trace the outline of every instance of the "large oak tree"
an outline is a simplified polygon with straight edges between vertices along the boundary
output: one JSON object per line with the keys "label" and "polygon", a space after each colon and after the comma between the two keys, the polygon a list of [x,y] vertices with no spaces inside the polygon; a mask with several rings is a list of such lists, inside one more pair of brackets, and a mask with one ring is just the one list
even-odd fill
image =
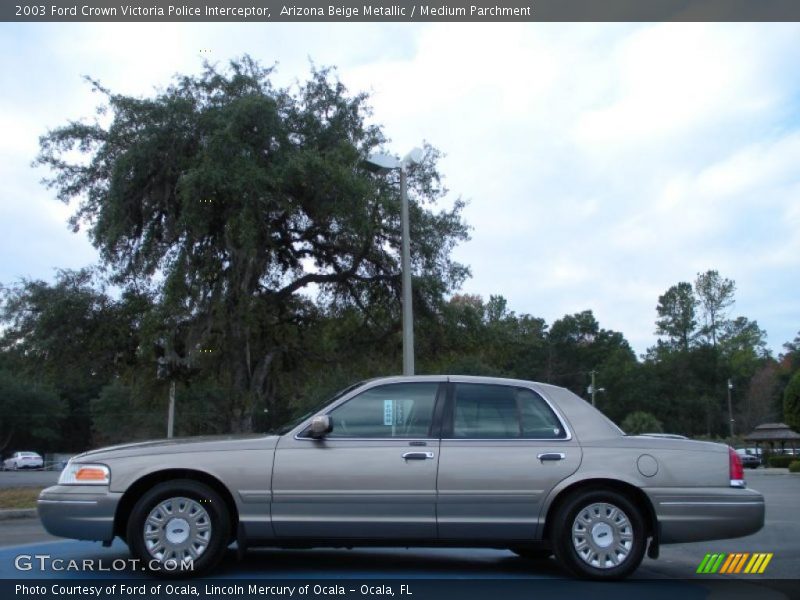
{"label": "large oak tree", "polygon": [[[90,82],[106,101],[98,121],[69,123],[42,136],[39,163],[53,170],[48,182],[63,202],[78,201],[71,225],[86,228],[115,284],[147,290],[156,299],[161,330],[154,335],[173,370],[194,364],[200,353],[214,351],[219,380],[229,387],[229,420],[232,430],[248,430],[255,405],[270,407],[274,401],[272,374],[292,332],[309,315],[308,294],[317,295],[317,305],[357,308],[366,317],[379,308],[399,318],[399,280],[400,210],[397,174],[379,175],[364,169],[364,158],[387,143],[380,127],[372,124],[365,94],[352,94],[327,70],[312,70],[309,81],[284,89],[272,84],[273,71],[244,56],[222,69],[207,64],[201,74],[177,77],[169,87],[143,99],[114,93],[95,81]],[[416,305],[423,311],[460,284],[468,271],[449,257],[453,245],[467,237],[459,200],[447,211],[432,207],[446,193],[436,168],[439,152],[427,146],[423,163],[409,173],[412,255]]]}

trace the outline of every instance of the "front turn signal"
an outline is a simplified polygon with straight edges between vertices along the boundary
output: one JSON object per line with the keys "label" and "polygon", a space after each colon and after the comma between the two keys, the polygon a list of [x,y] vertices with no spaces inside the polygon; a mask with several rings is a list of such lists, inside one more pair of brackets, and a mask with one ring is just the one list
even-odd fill
{"label": "front turn signal", "polygon": [[73,485],[77,484],[92,485],[108,485],[110,482],[110,471],[107,466],[99,464],[75,464],[69,463],[62,472],[59,480],[59,484],[64,485]]}

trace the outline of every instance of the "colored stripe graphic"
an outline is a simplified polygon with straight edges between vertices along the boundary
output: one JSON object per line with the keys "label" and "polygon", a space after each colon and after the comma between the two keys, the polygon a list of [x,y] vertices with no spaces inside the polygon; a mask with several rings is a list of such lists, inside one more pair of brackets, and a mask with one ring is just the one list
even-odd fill
{"label": "colored stripe graphic", "polygon": [[724,563],[720,571],[722,573],[726,573],[731,567],[734,562],[735,556],[734,554],[729,554],[731,555],[728,555],[727,559]]}
{"label": "colored stripe graphic", "polygon": [[703,566],[702,573],[710,573],[719,556],[717,553],[707,554],[707,561],[705,561],[705,565]]}
{"label": "colored stripe graphic", "polygon": [[767,566],[773,557],[773,553],[707,553],[697,568],[696,573],[701,574],[763,574]]}
{"label": "colored stripe graphic", "polygon": [[763,560],[765,555],[760,553],[754,553],[751,558],[744,571],[746,573],[755,573]]}
{"label": "colored stripe graphic", "polygon": [[767,566],[771,560],[773,556],[773,553],[768,553],[759,568],[758,572],[759,574],[764,573],[765,570]]}
{"label": "colored stripe graphic", "polygon": [[745,563],[745,562],[749,556],[749,553],[746,553],[742,554],[740,559],[737,563],[735,568],[735,572],[733,569],[731,572],[738,573],[741,571]]}
{"label": "colored stripe graphic", "polygon": [[705,572],[705,568],[708,562],[710,561],[711,556],[712,555],[707,553],[704,558],[701,562],[696,571],[696,573],[703,573]]}
{"label": "colored stripe graphic", "polygon": [[712,574],[717,572],[726,556],[726,553],[720,553],[714,562],[711,566],[710,570],[708,572],[712,573]]}
{"label": "colored stripe graphic", "polygon": [[741,558],[741,553],[733,553],[733,558],[729,572],[735,572],[735,570]]}
{"label": "colored stripe graphic", "polygon": [[726,573],[731,572],[735,569],[741,557],[741,553],[734,553],[729,555],[729,565],[726,561],[726,565],[719,571],[722,574]]}

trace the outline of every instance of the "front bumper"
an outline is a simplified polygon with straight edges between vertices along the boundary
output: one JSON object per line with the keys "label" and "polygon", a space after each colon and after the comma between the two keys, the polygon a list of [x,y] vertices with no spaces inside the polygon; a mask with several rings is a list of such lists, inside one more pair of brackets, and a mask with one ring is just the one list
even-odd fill
{"label": "front bumper", "polygon": [[757,532],[763,527],[765,516],[764,498],[759,492],[750,489],[724,488],[664,488],[646,490],[655,510],[660,530],[660,543],[678,543],[743,537]]}
{"label": "front bumper", "polygon": [[45,529],[51,534],[56,536],[82,540],[111,541],[114,536],[114,521],[116,509],[122,494],[109,491],[108,486],[62,485],[58,485],[43,489],[37,503],[38,514]]}

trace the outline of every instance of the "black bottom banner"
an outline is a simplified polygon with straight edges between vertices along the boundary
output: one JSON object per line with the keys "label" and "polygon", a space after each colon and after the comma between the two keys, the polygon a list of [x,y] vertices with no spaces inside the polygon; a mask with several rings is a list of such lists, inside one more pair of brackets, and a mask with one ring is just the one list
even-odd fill
{"label": "black bottom banner", "polygon": [[62,600],[132,598],[167,600],[202,600],[223,598],[233,600],[330,600],[337,598],[344,600],[374,600],[385,599],[408,600],[485,600],[527,600],[553,598],[566,598],[600,600],[644,599],[649,600],[699,600],[710,598],[800,599],[800,580],[697,579],[693,580],[632,580],[617,582],[596,582],[562,579],[423,579],[358,580],[350,579],[303,580],[295,579],[256,580],[236,579],[192,580],[111,580],[104,582],[94,579],[37,579],[14,580],[0,580],[0,599]]}

